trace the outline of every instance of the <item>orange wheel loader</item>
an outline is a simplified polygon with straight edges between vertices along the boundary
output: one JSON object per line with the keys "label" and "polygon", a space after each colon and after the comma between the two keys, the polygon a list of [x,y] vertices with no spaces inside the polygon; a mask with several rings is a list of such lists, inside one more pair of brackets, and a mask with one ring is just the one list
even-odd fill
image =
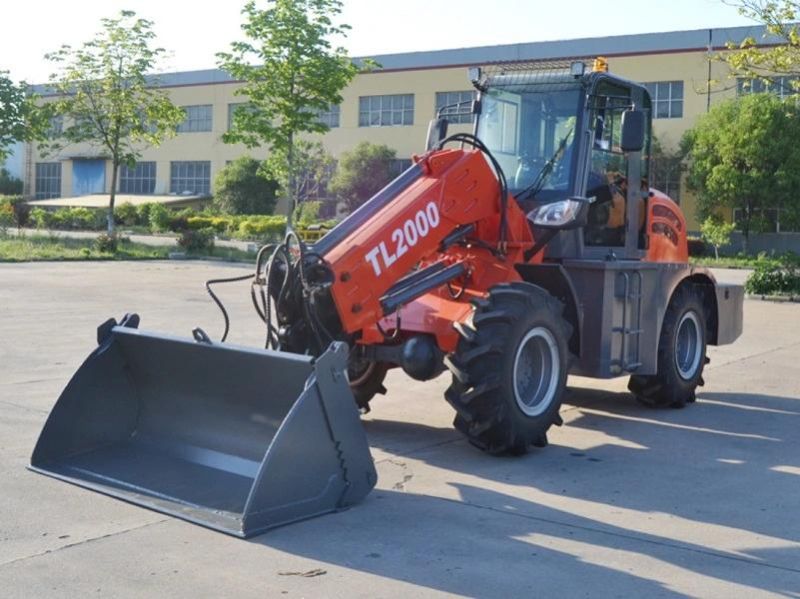
{"label": "orange wheel loader", "polygon": [[631,392],[649,407],[681,407],[694,401],[697,385],[702,385],[707,346],[733,343],[742,330],[742,287],[717,283],[709,271],[688,264],[686,220],[676,202],[648,186],[652,104],[645,87],[609,74],[601,62],[592,70],[582,62],[498,65],[469,71],[478,93],[470,107],[475,117],[475,132],[447,135],[446,107],[429,129],[427,150],[412,166],[315,243],[306,246],[290,228],[284,242],[258,254],[252,285],[253,300],[266,337],[265,349],[213,342],[198,328],[190,340],[140,331],[136,314],[100,326],[97,347],[68,384],[44,427],[30,463],[33,470],[239,536],[353,505],[373,489],[376,474],[357,410],[368,411],[390,368],[399,368],[417,380],[429,380],[448,370],[451,381],[444,398],[454,409],[454,425],[477,449],[494,454],[519,454],[546,445],[549,427],[562,424],[559,413],[568,374],[602,378],[627,376]]}

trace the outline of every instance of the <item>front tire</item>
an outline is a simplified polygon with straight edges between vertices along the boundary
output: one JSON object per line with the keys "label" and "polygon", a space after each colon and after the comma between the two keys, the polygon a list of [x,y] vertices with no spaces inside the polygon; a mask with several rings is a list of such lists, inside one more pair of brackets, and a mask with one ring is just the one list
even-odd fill
{"label": "front tire", "polygon": [[562,424],[559,413],[568,371],[568,343],[571,327],[562,316],[563,304],[542,289],[527,283],[512,283],[494,286],[486,299],[475,302],[475,310],[469,322],[457,326],[462,337],[455,352],[446,359],[453,376],[452,383],[444,396],[456,411],[454,426],[467,437],[471,444],[491,454],[523,454],[531,445],[543,448],[547,443],[547,431],[554,424]]}
{"label": "front tire", "polygon": [[693,286],[684,284],[676,290],[671,300],[663,321],[658,350],[657,374],[648,376],[636,375],[630,377],[628,387],[641,403],[656,408],[670,407],[682,408],[688,403],[694,402],[697,385],[704,385],[702,374],[706,362],[707,332],[707,324],[706,309],[702,294]]}
{"label": "front tire", "polygon": [[370,410],[369,401],[377,394],[386,394],[386,389],[383,383],[389,367],[386,363],[351,357],[348,367],[348,379],[357,407],[364,413],[368,413]]}

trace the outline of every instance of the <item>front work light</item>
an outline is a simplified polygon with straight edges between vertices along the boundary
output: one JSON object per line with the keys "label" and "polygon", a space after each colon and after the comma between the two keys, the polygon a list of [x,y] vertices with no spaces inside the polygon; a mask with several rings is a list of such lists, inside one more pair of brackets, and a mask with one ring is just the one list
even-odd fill
{"label": "front work light", "polygon": [[539,206],[533,209],[527,216],[535,226],[544,228],[565,229],[578,228],[585,224],[589,205],[593,202],[594,198],[573,197],[567,199]]}

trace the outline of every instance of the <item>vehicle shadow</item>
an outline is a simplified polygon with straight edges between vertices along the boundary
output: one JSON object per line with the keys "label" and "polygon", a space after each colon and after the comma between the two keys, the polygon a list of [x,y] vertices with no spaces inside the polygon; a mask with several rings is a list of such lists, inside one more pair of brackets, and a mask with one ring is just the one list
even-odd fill
{"label": "vehicle shadow", "polygon": [[[553,445],[520,458],[494,458],[472,448],[450,429],[414,423],[374,419],[364,423],[372,446],[392,455],[379,463],[379,472],[394,464],[408,472],[393,487],[384,483],[361,506],[326,519],[323,535],[313,521],[268,534],[253,541],[319,560],[439,590],[473,596],[517,595],[527,592],[541,596],[586,591],[581,583],[603,590],[603,594],[669,595],[698,592],[689,585],[700,582],[725,594],[738,585],[782,594],[800,586],[800,523],[787,515],[800,512],[800,399],[750,394],[701,393],[698,403],[683,410],[653,410],[640,405],[628,394],[570,387],[564,408],[569,414],[567,426],[552,435]],[[414,461],[435,467],[416,494],[413,478]],[[663,585],[665,568],[671,583]],[[417,446],[404,453],[411,440]]]}

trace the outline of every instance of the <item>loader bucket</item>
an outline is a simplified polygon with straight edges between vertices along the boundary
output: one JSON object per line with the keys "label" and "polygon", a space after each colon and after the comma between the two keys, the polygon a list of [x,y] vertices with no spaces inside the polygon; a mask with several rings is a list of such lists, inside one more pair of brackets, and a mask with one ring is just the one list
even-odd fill
{"label": "loader bucket", "polygon": [[98,346],[72,378],[50,414],[33,453],[30,468],[35,471],[236,536],[249,537],[267,529],[347,507],[367,496],[378,478],[346,377],[347,345],[336,342],[319,358],[168,336],[137,330],[138,317],[132,314],[119,325],[112,320],[98,328]]}

